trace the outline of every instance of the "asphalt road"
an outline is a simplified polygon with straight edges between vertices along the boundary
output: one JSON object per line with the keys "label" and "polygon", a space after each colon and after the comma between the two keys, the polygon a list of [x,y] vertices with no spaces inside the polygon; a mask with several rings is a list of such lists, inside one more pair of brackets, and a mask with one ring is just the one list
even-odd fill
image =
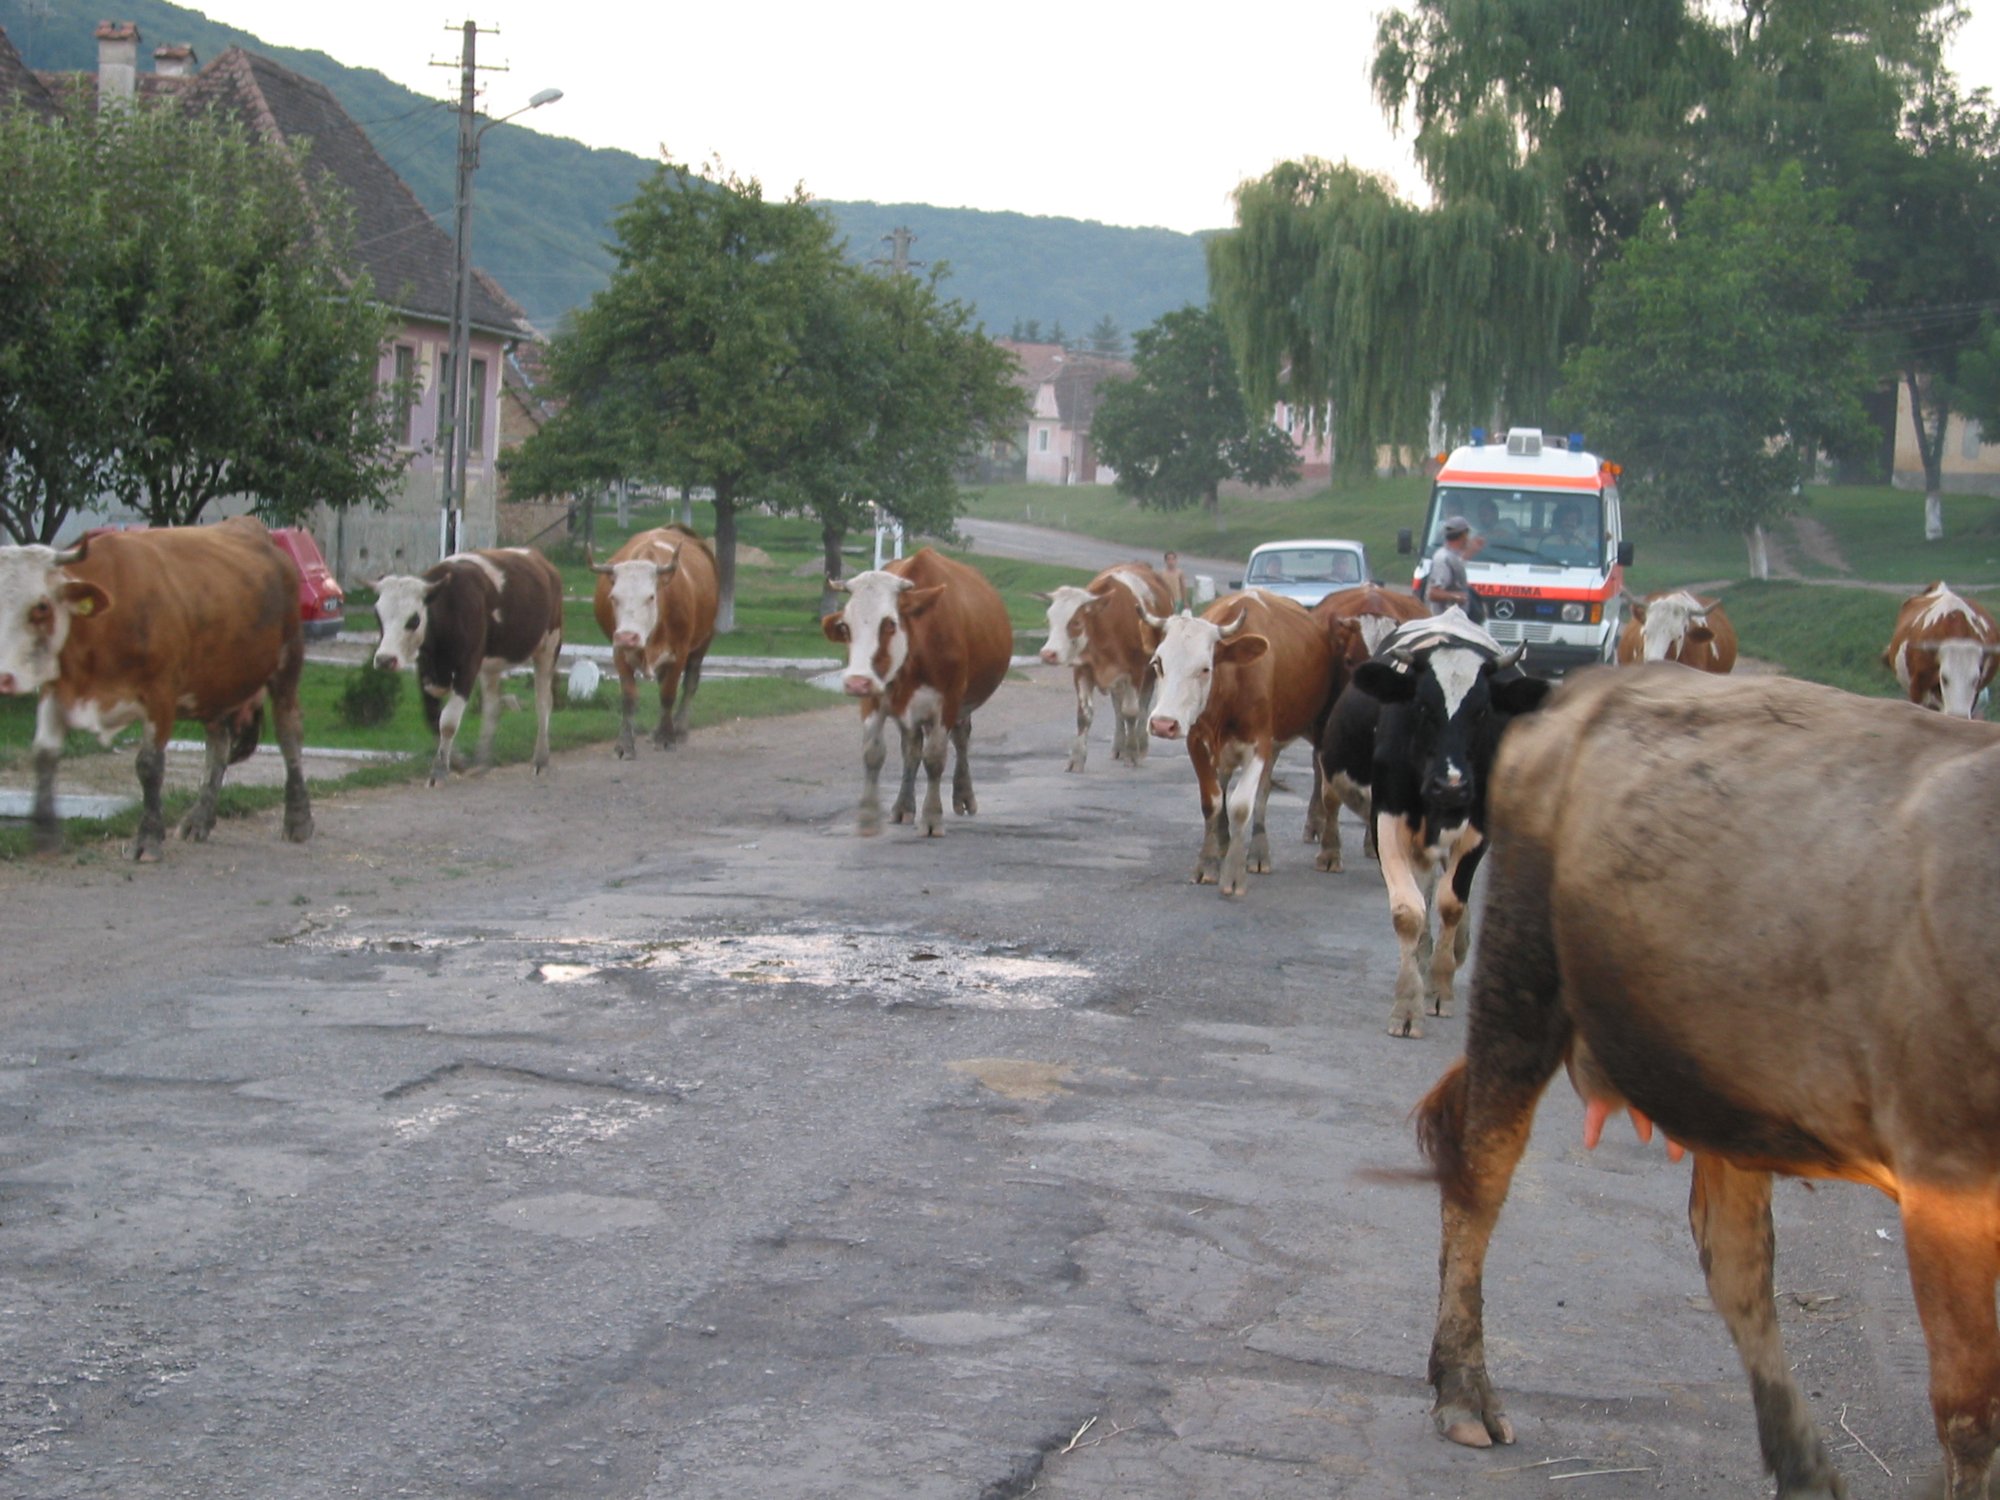
{"label": "asphalt road", "polygon": [[[1037,668],[977,716],[978,813],[937,840],[853,834],[859,745],[852,709],[699,731],[685,750],[618,764],[602,748],[469,781],[322,797],[314,842],[292,848],[261,815],[134,870],[108,849],[0,868],[0,1496],[30,1497],[828,1497],[921,1500],[1761,1495],[1748,1390],[1704,1292],[1683,1219],[1687,1169],[1619,1134],[1584,1154],[1580,1107],[1559,1079],[1501,1227],[1489,1280],[1489,1356],[1521,1434],[1515,1449],[1474,1454],[1431,1435],[1424,1367],[1435,1299],[1436,1195],[1378,1175],[1416,1165],[1406,1112],[1457,1051],[1459,1019],[1412,1043],[1385,1035],[1394,957],[1381,883],[1349,835],[1350,873],[1317,875],[1299,835],[1306,764],[1294,750],[1270,806],[1278,866],[1237,903],[1187,883],[1199,839],[1191,772],[1168,746],[1137,771],[1109,763],[1103,714],[1087,774],[1063,774],[1071,708],[1066,674]],[[1861,1188],[1780,1191],[1780,1303],[1791,1350],[1857,1497],[1889,1496],[1933,1463],[1921,1359],[1892,1209]]]}

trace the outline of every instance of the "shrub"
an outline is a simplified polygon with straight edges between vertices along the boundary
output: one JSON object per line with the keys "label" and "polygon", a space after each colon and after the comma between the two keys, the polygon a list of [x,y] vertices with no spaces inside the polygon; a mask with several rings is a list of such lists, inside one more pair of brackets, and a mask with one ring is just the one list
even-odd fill
{"label": "shrub", "polygon": [[401,696],[403,682],[402,673],[380,669],[370,659],[349,675],[335,706],[336,714],[343,723],[352,727],[373,727],[386,723],[394,716]]}

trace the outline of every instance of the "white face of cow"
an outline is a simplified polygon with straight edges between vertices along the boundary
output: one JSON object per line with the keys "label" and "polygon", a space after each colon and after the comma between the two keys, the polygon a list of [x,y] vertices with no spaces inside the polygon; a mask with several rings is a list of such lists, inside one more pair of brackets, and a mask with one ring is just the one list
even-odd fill
{"label": "white face of cow", "polygon": [[1642,660],[1648,662],[1667,660],[1671,652],[1680,646],[1691,626],[1706,629],[1706,609],[1692,594],[1676,593],[1647,603],[1645,615],[1641,623],[1642,641]]}
{"label": "white face of cow", "polygon": [[843,688],[850,696],[865,697],[884,693],[902,668],[909,654],[908,613],[915,607],[926,605],[942,591],[941,587],[916,591],[907,578],[882,570],[859,573],[847,581],[845,602],[838,616],[827,617],[827,634],[845,643],[848,649]]}
{"label": "white face of cow", "polygon": [[71,579],[56,566],[56,552],[46,545],[0,546],[0,695],[34,694],[58,676],[58,658],[69,633],[73,615],[86,615],[109,607],[109,598],[95,585]]}
{"label": "white face of cow", "polygon": [[1071,627],[1092,597],[1086,589],[1075,586],[1061,586],[1054,593],[1047,606],[1048,638],[1040,652],[1040,659],[1047,665],[1075,667],[1081,664],[1082,654],[1088,643],[1087,627],[1071,634]]}
{"label": "white face of cow", "polygon": [[1185,737],[1207,707],[1225,627],[1189,614],[1170,616],[1152,660],[1157,684],[1149,729],[1153,736],[1171,740]]}
{"label": "white face of cow", "polygon": [[661,561],[631,560],[611,564],[609,601],[614,621],[613,646],[640,647],[651,639],[660,621],[659,591],[661,584],[671,577],[677,566],[677,549],[661,548],[665,556]]}
{"label": "white face of cow", "polygon": [[1974,718],[1978,695],[1990,671],[1989,647],[1976,640],[1959,639],[1939,642],[1934,648],[1937,657],[1939,706],[1945,714],[1964,718]]}
{"label": "white face of cow", "polygon": [[408,575],[391,575],[378,582],[376,610],[382,633],[374,659],[375,665],[382,670],[393,671],[416,663],[428,628],[427,584],[422,578]]}

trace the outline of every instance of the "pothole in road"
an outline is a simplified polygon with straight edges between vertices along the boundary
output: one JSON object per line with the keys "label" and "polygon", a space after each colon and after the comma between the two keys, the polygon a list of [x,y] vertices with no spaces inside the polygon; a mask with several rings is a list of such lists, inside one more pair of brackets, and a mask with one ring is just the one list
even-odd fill
{"label": "pothole in road", "polygon": [[574,954],[538,965],[537,976],[551,984],[586,983],[620,973],[667,972],[760,985],[864,988],[881,1004],[953,1005],[989,1009],[1028,1010],[1058,1008],[1095,975],[1088,967],[1070,961],[885,934],[789,932],[674,939],[645,946],[628,958],[597,964],[579,962]]}

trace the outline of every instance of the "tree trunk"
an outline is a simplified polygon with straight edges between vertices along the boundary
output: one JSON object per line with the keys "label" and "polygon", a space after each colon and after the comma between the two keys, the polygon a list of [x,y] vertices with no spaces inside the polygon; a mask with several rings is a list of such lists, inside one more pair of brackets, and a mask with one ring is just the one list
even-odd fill
{"label": "tree trunk", "polygon": [[1942,510],[1942,452],[1949,409],[1940,402],[1935,404],[1930,423],[1926,421],[1924,394],[1915,366],[1906,366],[1904,376],[1911,403],[1912,419],[1925,481],[1925,540],[1939,541],[1944,537]]}
{"label": "tree trunk", "polygon": [[725,483],[715,485],[715,530],[714,543],[718,573],[719,601],[716,626],[717,634],[733,633],[734,629],[734,593],[736,573],[736,521],[735,502],[731,487]]}
{"label": "tree trunk", "polygon": [[[844,523],[827,517],[822,523],[823,570],[826,581],[843,577],[842,547],[846,529]],[[840,596],[827,584],[823,583],[820,610],[823,615],[838,610]]]}
{"label": "tree trunk", "polygon": [[1753,524],[1745,530],[1744,536],[1747,546],[1751,576],[1758,580],[1768,580],[1770,576],[1767,536],[1762,524]]}
{"label": "tree trunk", "polygon": [[1221,533],[1227,530],[1219,509],[1219,483],[1210,482],[1204,496],[1204,506],[1207,510],[1217,532]]}

